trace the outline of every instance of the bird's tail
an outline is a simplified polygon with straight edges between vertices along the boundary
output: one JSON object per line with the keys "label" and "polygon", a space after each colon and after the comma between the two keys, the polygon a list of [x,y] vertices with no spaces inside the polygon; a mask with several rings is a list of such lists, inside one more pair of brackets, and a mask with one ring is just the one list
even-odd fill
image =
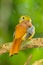
{"label": "bird's tail", "polygon": [[17,54],[19,50],[21,42],[21,39],[16,39],[13,41],[12,48],[11,46],[9,56],[14,55],[12,54]]}

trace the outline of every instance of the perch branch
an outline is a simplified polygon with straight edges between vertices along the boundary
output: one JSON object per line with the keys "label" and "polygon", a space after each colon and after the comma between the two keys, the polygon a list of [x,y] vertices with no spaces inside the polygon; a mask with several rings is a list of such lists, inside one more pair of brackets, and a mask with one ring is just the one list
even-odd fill
{"label": "perch branch", "polygon": [[[26,41],[26,43],[24,42],[26,44],[22,44],[20,47],[20,50],[25,50],[27,48],[32,48],[43,47],[43,38],[34,38],[29,41]],[[8,52],[11,46],[12,42],[8,42],[8,43],[1,44],[0,47],[0,54],[2,54]]]}

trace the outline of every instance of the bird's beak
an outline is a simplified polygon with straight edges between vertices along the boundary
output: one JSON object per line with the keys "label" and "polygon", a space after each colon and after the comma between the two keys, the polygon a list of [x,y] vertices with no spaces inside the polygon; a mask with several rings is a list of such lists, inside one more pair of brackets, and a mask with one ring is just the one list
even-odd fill
{"label": "bird's beak", "polygon": [[31,21],[30,23],[29,21],[29,27],[33,26],[32,25]]}
{"label": "bird's beak", "polygon": [[32,25],[32,23],[31,22],[27,22],[28,27],[31,27]]}

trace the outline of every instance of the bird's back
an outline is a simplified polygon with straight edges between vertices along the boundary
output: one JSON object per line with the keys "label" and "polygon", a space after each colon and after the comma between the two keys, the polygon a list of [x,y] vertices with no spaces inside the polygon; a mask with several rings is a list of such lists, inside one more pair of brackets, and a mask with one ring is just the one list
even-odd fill
{"label": "bird's back", "polygon": [[26,24],[18,24],[16,27],[15,33],[15,37],[16,39],[20,38],[26,33],[27,29],[27,28]]}

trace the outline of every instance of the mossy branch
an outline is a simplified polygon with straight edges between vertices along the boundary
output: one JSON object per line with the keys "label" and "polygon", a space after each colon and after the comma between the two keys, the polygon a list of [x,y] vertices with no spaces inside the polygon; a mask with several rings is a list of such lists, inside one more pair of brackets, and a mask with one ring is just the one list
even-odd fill
{"label": "mossy branch", "polygon": [[[26,41],[26,44],[25,42],[20,46],[20,50],[24,50],[28,48],[32,48],[43,47],[43,38],[34,38],[29,41]],[[12,42],[8,42],[8,43],[1,44],[0,47],[0,54],[2,54],[8,52],[11,46]]]}

